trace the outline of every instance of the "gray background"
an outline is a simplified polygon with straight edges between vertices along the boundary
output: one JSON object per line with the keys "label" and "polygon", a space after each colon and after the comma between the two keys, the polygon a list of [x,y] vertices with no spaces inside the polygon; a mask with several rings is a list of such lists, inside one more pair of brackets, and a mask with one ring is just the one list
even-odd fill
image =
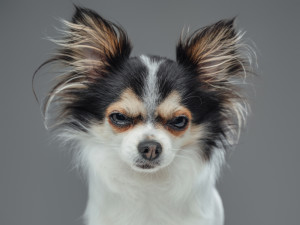
{"label": "gray background", "polygon": [[[255,90],[251,98],[253,112],[237,148],[228,158],[229,166],[225,169],[218,185],[224,202],[226,215],[226,225],[299,225],[300,203],[300,189],[299,174],[300,170],[299,127],[299,61],[300,57],[299,30],[299,1],[265,1],[261,0],[243,1],[121,1],[82,0],[81,5],[94,9],[107,18],[120,22],[127,30],[134,45],[133,55],[148,53],[166,56],[174,59],[175,44],[184,25],[190,25],[192,30],[212,23],[220,19],[238,16],[238,26],[247,31],[247,37],[256,42],[260,75],[254,81]],[[73,12],[72,2],[59,0],[29,0],[25,1],[1,0],[0,7],[1,84],[0,93],[1,113],[0,198],[0,225],[74,225],[81,224],[80,216],[84,210],[87,196],[84,183],[71,168],[69,155],[60,150],[59,145],[51,140],[50,135],[43,127],[40,111],[31,91],[31,77],[34,70],[47,58],[55,46],[42,38],[48,35],[56,35],[52,25],[59,26],[58,17],[69,19]]]}

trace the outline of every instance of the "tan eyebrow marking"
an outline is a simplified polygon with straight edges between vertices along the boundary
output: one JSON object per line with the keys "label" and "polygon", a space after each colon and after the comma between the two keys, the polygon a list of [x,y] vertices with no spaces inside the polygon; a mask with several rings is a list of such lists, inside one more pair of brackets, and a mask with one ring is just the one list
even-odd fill
{"label": "tan eyebrow marking", "polygon": [[[107,108],[106,113],[106,117],[110,125],[111,125],[115,132],[119,132],[118,133],[126,131],[132,128],[135,124],[139,123],[138,117],[142,117],[141,116],[145,118],[146,114],[146,109],[143,103],[139,97],[129,88],[128,87],[121,95],[120,99],[116,102],[113,103]],[[119,127],[114,124],[110,121],[109,116],[109,115],[114,112],[119,112],[133,119],[135,121],[132,125],[124,127]]]}
{"label": "tan eyebrow marking", "polygon": [[161,118],[168,120],[180,115],[184,115],[191,119],[191,114],[190,110],[185,107],[181,104],[181,98],[178,92],[177,91],[173,91],[173,92],[169,94],[161,104],[157,107],[157,112],[156,110],[157,116],[163,117]]}
{"label": "tan eyebrow marking", "polygon": [[146,115],[146,109],[143,103],[139,97],[129,88],[122,93],[120,98],[118,101],[113,103],[108,107],[106,111],[106,115],[108,115],[114,111],[118,111],[130,117],[136,117],[142,115],[142,116]]}
{"label": "tan eyebrow marking", "polygon": [[[166,99],[157,107],[156,116],[158,116],[161,120],[162,126],[158,126],[160,127],[164,127],[166,129],[171,133],[176,136],[180,136],[181,135],[188,129],[190,122],[192,119],[192,115],[189,109],[188,109],[181,104],[181,98],[178,92],[177,91],[173,91],[172,93],[168,95]],[[175,117],[181,116],[182,115],[186,116],[189,120],[189,124],[186,127],[186,128],[180,131],[172,129],[169,127],[164,125],[171,119]]]}

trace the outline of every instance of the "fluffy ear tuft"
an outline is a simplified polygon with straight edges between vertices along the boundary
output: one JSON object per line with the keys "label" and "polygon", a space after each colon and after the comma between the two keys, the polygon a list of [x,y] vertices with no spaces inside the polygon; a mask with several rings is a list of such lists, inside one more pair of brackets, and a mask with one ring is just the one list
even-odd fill
{"label": "fluffy ear tuft", "polygon": [[233,25],[234,23],[234,19],[229,20],[222,20],[210,26],[205,27],[196,31],[189,36],[181,37],[176,49],[177,59],[178,63],[182,64],[186,67],[196,72],[203,86],[207,86],[209,88],[221,88],[226,86],[230,80],[237,78],[244,74],[245,70],[247,69],[246,60],[240,52],[242,46],[240,42],[243,35],[236,32]]}
{"label": "fluffy ear tuft", "polygon": [[59,52],[53,59],[73,68],[77,73],[84,74],[91,79],[96,79],[104,75],[109,71],[121,65],[122,61],[129,57],[131,50],[131,46],[126,33],[121,27],[111,22],[104,19],[95,12],[91,10],[75,6],[76,10],[71,22],[63,20],[63,24],[66,26],[67,30],[62,32],[66,35],[62,40],[54,40],[60,47]]}

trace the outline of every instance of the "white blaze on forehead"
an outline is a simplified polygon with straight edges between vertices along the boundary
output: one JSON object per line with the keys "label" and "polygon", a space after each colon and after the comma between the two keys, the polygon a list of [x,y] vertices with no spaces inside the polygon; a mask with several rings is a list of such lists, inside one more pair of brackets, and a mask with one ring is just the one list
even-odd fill
{"label": "white blaze on forehead", "polygon": [[144,55],[143,55],[141,56],[140,57],[142,62],[144,63],[148,70],[147,77],[145,84],[144,90],[144,94],[143,98],[148,112],[148,116],[151,117],[155,110],[159,95],[157,80],[157,72],[159,68],[159,67],[163,60],[159,61],[160,62],[155,61],[148,57]]}

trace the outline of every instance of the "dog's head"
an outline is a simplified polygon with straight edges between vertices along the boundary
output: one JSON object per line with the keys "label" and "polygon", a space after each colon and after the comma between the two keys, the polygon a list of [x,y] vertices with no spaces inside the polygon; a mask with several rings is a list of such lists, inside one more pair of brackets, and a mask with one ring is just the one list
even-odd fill
{"label": "dog's head", "polygon": [[49,110],[50,106],[54,105],[57,111],[54,126],[60,128],[67,137],[98,143],[101,147],[113,152],[125,164],[138,171],[154,172],[171,164],[176,156],[185,151],[197,151],[199,159],[203,161],[209,161],[215,151],[220,151],[238,136],[241,127],[246,113],[246,104],[237,85],[244,77],[248,67],[241,42],[241,34],[234,30],[233,20],[222,20],[210,26],[205,27],[196,31],[190,35],[181,36],[176,48],[176,61],[161,57],[144,55],[137,57],[130,57],[131,45],[126,33],[121,27],[104,19],[91,10],[76,7],[76,12],[71,22],[63,21],[67,28],[63,39],[56,42],[60,47],[56,55],[45,63],[58,63],[65,67],[66,72],[59,77],[57,84],[53,87],[45,101],[45,115]]}

